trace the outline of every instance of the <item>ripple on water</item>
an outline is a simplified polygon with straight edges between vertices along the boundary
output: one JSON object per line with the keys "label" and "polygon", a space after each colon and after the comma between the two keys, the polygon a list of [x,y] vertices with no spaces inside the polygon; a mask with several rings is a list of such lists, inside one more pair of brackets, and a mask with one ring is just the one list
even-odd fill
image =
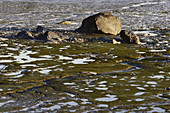
{"label": "ripple on water", "polygon": [[149,84],[155,84],[156,86],[157,82],[153,81],[149,81],[149,82],[146,83]]}
{"label": "ripple on water", "polygon": [[139,92],[135,93],[135,96],[139,96],[144,94],[146,92]]}
{"label": "ripple on water", "polygon": [[106,84],[108,82],[106,81],[102,81],[97,84]]}
{"label": "ripple on water", "polygon": [[108,105],[106,104],[101,104],[97,105],[97,107],[108,107]]}
{"label": "ripple on water", "polygon": [[69,83],[62,83],[65,85],[77,85],[73,82]]}
{"label": "ripple on water", "polygon": [[165,109],[161,109],[163,108],[153,106],[152,108],[151,106],[152,110],[148,112],[152,112],[153,113],[153,112],[164,113],[165,111]]}
{"label": "ripple on water", "polygon": [[94,62],[96,60],[87,58],[83,58],[81,59],[75,59],[69,63],[78,64],[89,64],[86,62]]}
{"label": "ripple on water", "polygon": [[153,31],[132,31],[136,34],[141,34],[149,36],[157,36],[158,34]]}
{"label": "ripple on water", "polygon": [[101,87],[103,88],[99,87],[95,87],[95,89],[100,90],[108,90],[108,88],[105,88]]}
{"label": "ripple on water", "polygon": [[164,52],[168,50],[164,49],[162,50],[149,50],[149,52]]}
{"label": "ripple on water", "polygon": [[18,75],[22,73],[22,70],[15,72],[13,72],[5,74],[3,75],[9,76]]}
{"label": "ripple on water", "polygon": [[32,58],[28,55],[31,54],[36,54],[37,52],[30,51],[26,50],[23,50],[19,52],[21,53],[17,56],[15,56],[13,57],[17,60],[14,60],[19,63],[29,63],[35,61],[48,60],[52,60],[48,58]]}
{"label": "ripple on water", "polygon": [[96,101],[109,102],[118,100],[119,99],[115,97],[117,97],[117,95],[113,95],[107,94],[106,97],[98,98],[95,99]]}
{"label": "ripple on water", "polygon": [[2,65],[0,65],[0,70],[6,70],[4,69],[8,66]]}
{"label": "ripple on water", "polygon": [[69,107],[78,106],[79,104],[77,102],[71,101],[69,102],[58,103],[58,105],[65,106],[67,105]]}
{"label": "ripple on water", "polygon": [[154,75],[152,76],[148,76],[151,78],[155,78],[159,79],[164,78],[165,75]]}
{"label": "ripple on water", "polygon": [[137,98],[139,99],[136,99],[134,100],[139,102],[140,101],[144,101],[146,99]]}
{"label": "ripple on water", "polygon": [[13,62],[13,60],[0,60],[0,63],[9,63]]}
{"label": "ripple on water", "polygon": [[61,55],[56,55],[59,56],[59,60],[72,60],[74,58],[70,57],[69,57]]}
{"label": "ripple on water", "polygon": [[145,88],[141,87],[136,87],[137,89],[142,90],[147,90]]}
{"label": "ripple on water", "polygon": [[22,68],[31,67],[39,67],[35,64],[25,64],[21,65]]}
{"label": "ripple on water", "polygon": [[14,100],[10,100],[5,102],[0,102],[0,107],[1,107],[9,103],[11,103],[16,102]]}

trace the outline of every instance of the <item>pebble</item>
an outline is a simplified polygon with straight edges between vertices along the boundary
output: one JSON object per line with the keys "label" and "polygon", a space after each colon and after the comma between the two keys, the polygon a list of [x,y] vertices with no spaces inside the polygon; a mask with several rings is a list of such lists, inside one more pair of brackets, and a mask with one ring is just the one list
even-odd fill
{"label": "pebble", "polygon": [[58,24],[65,25],[69,25],[73,24],[69,21],[63,21],[65,22],[61,22]]}

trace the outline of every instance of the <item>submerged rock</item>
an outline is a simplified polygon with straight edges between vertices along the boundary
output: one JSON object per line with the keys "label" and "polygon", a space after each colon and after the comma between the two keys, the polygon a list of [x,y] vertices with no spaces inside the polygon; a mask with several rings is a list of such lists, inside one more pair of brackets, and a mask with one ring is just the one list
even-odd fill
{"label": "submerged rock", "polygon": [[78,32],[93,33],[101,33],[101,32],[103,33],[116,35],[120,33],[121,29],[121,21],[118,17],[114,16],[110,13],[98,13],[83,20],[81,27],[77,29]]}
{"label": "submerged rock", "polygon": [[121,38],[127,43],[132,44],[141,44],[139,37],[131,31],[122,30],[120,33]]}

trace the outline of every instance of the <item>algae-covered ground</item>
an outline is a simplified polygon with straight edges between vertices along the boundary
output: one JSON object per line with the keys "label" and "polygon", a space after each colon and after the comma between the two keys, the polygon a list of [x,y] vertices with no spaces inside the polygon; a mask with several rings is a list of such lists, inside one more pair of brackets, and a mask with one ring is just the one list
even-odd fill
{"label": "algae-covered ground", "polygon": [[[114,0],[67,0],[63,1],[55,0],[48,0],[48,2],[41,0],[27,1],[29,0],[0,0],[0,112],[170,112],[170,82],[170,74],[169,70],[170,64],[170,55],[169,46],[170,36],[169,11],[170,7],[168,0],[141,0],[126,0],[122,1]],[[19,39],[13,38],[13,35],[23,30],[29,31],[34,30],[39,24],[49,30],[64,30],[73,30],[80,27],[82,20],[89,16],[103,11],[110,12],[114,15],[120,17],[122,24],[122,29],[131,30],[140,37],[141,45],[125,44],[118,44],[114,45],[110,43],[93,42],[77,44],[49,44],[40,42],[35,40]],[[105,37],[103,34],[74,34],[82,38]],[[66,21],[71,24],[58,24]]]}
{"label": "algae-covered ground", "polygon": [[127,111],[152,111],[158,110],[161,112],[169,112],[169,90],[165,90],[169,85],[170,76],[169,75],[169,49],[165,50],[156,50],[145,48],[140,45],[126,44],[114,45],[110,43],[97,43],[67,44],[62,44],[58,45],[54,44],[45,44],[38,42],[33,42],[29,40],[14,39],[10,39],[6,41],[1,41],[1,47],[0,64],[1,71],[0,78],[0,91],[1,95],[0,100],[1,112],[7,111],[11,111],[15,112],[22,111],[51,112],[57,111],[66,112],[103,111],[121,111],[119,112]]}

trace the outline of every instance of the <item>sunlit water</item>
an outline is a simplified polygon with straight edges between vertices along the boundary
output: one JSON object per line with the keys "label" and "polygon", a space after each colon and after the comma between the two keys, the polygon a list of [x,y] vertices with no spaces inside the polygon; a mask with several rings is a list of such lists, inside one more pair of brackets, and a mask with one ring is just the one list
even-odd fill
{"label": "sunlit water", "polygon": [[[170,76],[169,68],[170,64],[169,53],[169,23],[168,25],[169,19],[168,11],[170,6],[168,0],[157,1],[129,0],[118,1],[116,0],[101,0],[91,1],[87,0],[83,1],[79,0],[67,0],[63,1],[57,0],[48,0],[50,1],[40,0],[29,1],[23,0],[8,0],[4,1],[0,1],[1,10],[0,11],[0,27],[2,38],[10,33],[14,33],[24,29],[34,29],[37,25],[41,25],[48,29],[74,29],[80,26],[82,19],[90,15],[103,11],[110,11],[115,15],[121,17],[123,29],[131,29],[137,34],[141,34],[140,39],[143,41],[141,46],[123,44],[119,45],[91,43],[79,44],[63,44],[59,45],[51,44],[45,44],[28,40],[24,40],[10,39],[6,41],[0,40],[0,112],[55,112],[92,112],[96,111],[117,112],[170,112],[170,91],[165,89],[170,86]],[[66,20],[71,21],[73,25],[59,25],[58,23]]]}

